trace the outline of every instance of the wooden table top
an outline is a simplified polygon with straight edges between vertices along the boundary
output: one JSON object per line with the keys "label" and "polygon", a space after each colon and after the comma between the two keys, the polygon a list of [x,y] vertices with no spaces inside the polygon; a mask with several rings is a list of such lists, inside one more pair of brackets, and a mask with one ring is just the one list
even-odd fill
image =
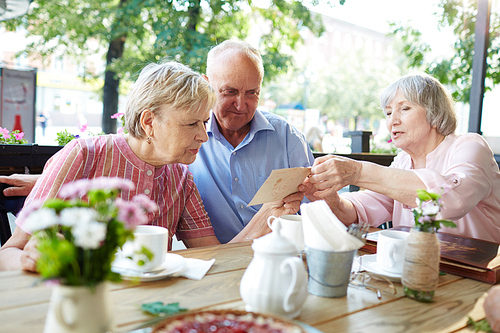
{"label": "wooden table top", "polygon": [[[436,292],[433,303],[421,303],[404,297],[401,284],[396,282],[396,295],[382,293],[382,298],[378,299],[376,293],[363,288],[349,286],[347,296],[342,298],[324,298],[309,294],[300,316],[296,319],[325,332],[474,332],[472,328],[465,326],[469,316],[476,320],[483,319],[485,315],[482,305],[486,293],[492,285],[448,274],[440,277],[439,287]],[[153,317],[142,312],[139,308],[140,304],[158,301],[166,303],[180,302],[180,306],[191,310],[200,309],[235,309],[244,310],[245,306],[240,296],[239,287],[243,273],[253,257],[250,241],[241,243],[190,249],[174,252],[188,258],[195,258],[207,260],[215,258],[215,263],[204,278],[199,281],[191,280],[181,277],[169,277],[159,281],[135,283],[125,282],[111,285],[111,298],[118,332],[127,332]],[[35,284],[39,280],[38,275],[19,271],[0,272],[0,332],[42,332],[52,290],[43,284]]]}

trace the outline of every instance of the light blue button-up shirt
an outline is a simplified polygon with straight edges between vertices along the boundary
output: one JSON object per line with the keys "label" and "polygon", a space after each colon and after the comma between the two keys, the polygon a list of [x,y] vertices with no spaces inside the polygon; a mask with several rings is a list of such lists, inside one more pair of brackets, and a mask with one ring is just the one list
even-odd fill
{"label": "light blue button-up shirt", "polygon": [[312,153],[303,134],[279,116],[268,112],[262,112],[257,110],[251,122],[250,131],[241,143],[235,148],[220,133],[213,113],[207,126],[209,140],[203,144],[194,163],[189,166],[215,231],[217,237],[221,243],[226,243],[242,230],[262,205],[247,207],[252,198],[274,169],[312,166],[314,159]]}

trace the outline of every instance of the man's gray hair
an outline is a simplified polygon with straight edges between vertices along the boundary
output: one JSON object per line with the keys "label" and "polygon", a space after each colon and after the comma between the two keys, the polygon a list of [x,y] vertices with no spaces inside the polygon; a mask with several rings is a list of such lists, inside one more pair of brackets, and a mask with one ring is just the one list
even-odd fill
{"label": "man's gray hair", "polygon": [[164,106],[174,109],[184,110],[189,113],[195,113],[201,110],[210,109],[215,105],[216,99],[216,94],[207,81],[199,74],[184,65],[177,62],[166,62],[161,64],[150,64],[143,68],[129,96],[125,111],[125,129],[133,136],[139,138],[144,138],[145,134],[140,123],[140,118],[143,111],[148,109],[161,118]]}
{"label": "man's gray hair", "polygon": [[455,132],[457,125],[457,117],[454,108],[455,104],[451,95],[439,81],[430,75],[423,73],[414,73],[402,77],[385,88],[381,95],[380,100],[382,109],[385,110],[386,106],[394,99],[398,91],[401,91],[406,99],[411,102],[422,106],[426,111],[426,118],[428,123],[433,127],[435,126],[439,134],[446,136]]}
{"label": "man's gray hair", "polygon": [[220,55],[224,55],[228,54],[228,51],[235,51],[245,55],[249,59],[253,62],[259,73],[260,79],[262,81],[264,74],[264,70],[262,58],[258,50],[250,44],[246,42],[237,40],[227,40],[214,47],[208,52],[207,59],[207,75],[209,78],[213,77],[213,71],[216,70],[217,64],[225,60],[221,59],[216,60]]}

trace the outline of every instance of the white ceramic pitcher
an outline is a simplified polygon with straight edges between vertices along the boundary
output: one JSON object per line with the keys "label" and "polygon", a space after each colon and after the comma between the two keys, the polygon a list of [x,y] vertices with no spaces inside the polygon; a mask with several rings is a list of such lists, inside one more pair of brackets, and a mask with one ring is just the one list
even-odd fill
{"label": "white ceramic pitcher", "polygon": [[254,240],[252,246],[254,257],[244,273],[240,285],[240,294],[246,305],[246,311],[277,314],[292,318],[297,317],[307,297],[307,276],[303,262],[297,255],[297,250],[294,244],[280,234],[281,225],[278,218],[273,224],[273,229],[271,233]]}
{"label": "white ceramic pitcher", "polygon": [[60,285],[54,287],[52,294],[46,321],[44,329],[44,333],[86,333],[90,332],[101,333],[110,332],[114,330],[114,325],[112,313],[111,302],[109,297],[108,284],[105,282],[98,284],[95,289],[84,286],[70,286]]}

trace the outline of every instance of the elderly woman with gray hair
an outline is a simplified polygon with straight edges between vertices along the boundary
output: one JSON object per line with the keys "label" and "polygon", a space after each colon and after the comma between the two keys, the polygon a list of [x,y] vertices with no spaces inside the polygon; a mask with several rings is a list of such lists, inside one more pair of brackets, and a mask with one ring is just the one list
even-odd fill
{"label": "elderly woman with gray hair", "polygon": [[[192,176],[186,165],[193,163],[201,146],[208,138],[205,125],[210,116],[210,111],[216,101],[216,96],[209,84],[202,76],[180,63],[169,62],[161,64],[150,64],[143,69],[130,94],[125,113],[125,126],[129,134],[116,134],[73,140],[48,161],[41,176],[26,199],[25,208],[36,200],[41,201],[58,196],[62,184],[84,178],[115,177],[129,179],[135,183],[135,191],[122,191],[121,197],[125,200],[138,194],[145,194],[159,206],[157,213],[148,213],[148,224],[163,226],[169,230],[169,250],[174,234],[189,247],[220,244],[216,237]],[[0,270],[22,269],[35,272],[38,255],[36,240],[23,230],[25,220],[21,213],[16,220],[17,227],[12,236],[0,249]],[[267,231],[266,220],[257,215],[248,225],[261,224],[263,228],[245,229],[231,241],[237,241],[258,237]],[[303,194],[286,203],[289,207],[298,210]],[[284,209],[285,202],[275,202],[272,207],[276,210]]]}
{"label": "elderly woman with gray hair", "polygon": [[[389,168],[372,163],[331,155],[317,158],[312,168],[312,175],[306,180],[301,188],[311,200],[324,199],[338,218],[345,224],[368,221],[374,227],[390,220],[396,226],[414,226],[414,219],[411,208],[416,206],[416,189],[425,189],[442,195],[441,218],[452,220],[457,224],[457,228],[441,228],[445,232],[500,243],[500,173],[492,152],[486,141],[479,134],[469,133],[458,136],[454,134],[457,124],[453,100],[441,83],[427,74],[411,74],[401,78],[387,87],[381,95],[381,103],[393,144],[401,150]],[[350,183],[367,190],[339,195],[337,191]]]}

